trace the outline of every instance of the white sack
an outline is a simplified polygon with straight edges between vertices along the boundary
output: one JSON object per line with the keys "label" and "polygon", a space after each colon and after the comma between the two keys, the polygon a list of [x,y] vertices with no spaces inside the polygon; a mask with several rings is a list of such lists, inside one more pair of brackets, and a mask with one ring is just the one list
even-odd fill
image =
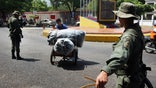
{"label": "white sack", "polygon": [[58,39],[54,46],[54,51],[58,53],[63,55],[67,55],[73,51],[74,47],[74,45],[72,41],[67,38],[62,38]]}
{"label": "white sack", "polygon": [[48,41],[51,45],[54,45],[57,40],[57,39],[62,38],[68,38],[73,42],[75,46],[79,47],[83,47],[82,46],[85,36],[85,32],[81,30],[77,30],[67,29],[65,30],[55,30],[51,32],[50,32],[49,36]]}

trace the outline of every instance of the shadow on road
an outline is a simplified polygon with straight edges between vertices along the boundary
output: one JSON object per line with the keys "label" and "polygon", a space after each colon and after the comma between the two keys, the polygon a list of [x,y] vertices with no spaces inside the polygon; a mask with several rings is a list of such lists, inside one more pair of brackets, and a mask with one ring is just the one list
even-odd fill
{"label": "shadow on road", "polygon": [[76,66],[73,61],[64,61],[62,60],[58,62],[57,66],[60,67],[61,67],[66,70],[84,70],[84,67],[85,69],[88,65],[92,65],[99,64],[99,63],[91,61],[86,61],[82,59],[79,58],[77,61],[77,62]]}
{"label": "shadow on road", "polygon": [[29,62],[33,62],[40,61],[40,59],[28,58],[22,58],[21,60]]}

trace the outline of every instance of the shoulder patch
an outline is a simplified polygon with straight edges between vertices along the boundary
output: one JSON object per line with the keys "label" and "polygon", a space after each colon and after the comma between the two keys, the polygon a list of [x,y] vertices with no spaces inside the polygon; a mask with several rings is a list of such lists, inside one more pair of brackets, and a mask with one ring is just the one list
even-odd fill
{"label": "shoulder patch", "polygon": [[126,49],[129,47],[130,43],[130,37],[125,37],[123,41],[123,48],[127,48]]}

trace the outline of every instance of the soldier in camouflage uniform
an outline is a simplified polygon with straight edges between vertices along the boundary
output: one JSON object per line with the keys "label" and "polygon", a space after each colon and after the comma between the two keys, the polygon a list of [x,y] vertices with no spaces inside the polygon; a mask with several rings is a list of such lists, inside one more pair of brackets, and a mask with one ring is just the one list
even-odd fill
{"label": "soldier in camouflage uniform", "polygon": [[[20,15],[19,11],[15,11],[11,14],[13,15],[9,18],[8,23],[9,30],[10,34],[9,35],[11,39],[12,45],[12,50],[11,48],[12,55],[12,59],[18,59],[16,60],[22,59],[20,55],[20,46],[21,38],[23,38],[22,31],[20,27],[21,27],[19,19],[19,15]],[[16,57],[15,54],[15,50],[16,52]]]}
{"label": "soldier in camouflage uniform", "polygon": [[142,54],[144,47],[144,38],[143,34],[139,25],[139,23],[133,23],[134,19],[139,19],[139,18],[135,13],[135,6],[131,3],[127,2],[123,2],[120,6],[118,11],[112,11],[119,17],[120,25],[120,26],[125,28],[124,32],[123,33],[120,38],[120,39],[117,43],[113,45],[113,51],[111,56],[109,60],[106,61],[106,66],[103,67],[99,75],[97,76],[96,81],[96,88],[104,88],[104,87],[108,80],[108,76],[109,76],[114,73],[117,75],[117,79],[116,88],[140,88],[140,86],[143,80],[143,77],[141,71],[141,65],[143,64],[142,59]]}

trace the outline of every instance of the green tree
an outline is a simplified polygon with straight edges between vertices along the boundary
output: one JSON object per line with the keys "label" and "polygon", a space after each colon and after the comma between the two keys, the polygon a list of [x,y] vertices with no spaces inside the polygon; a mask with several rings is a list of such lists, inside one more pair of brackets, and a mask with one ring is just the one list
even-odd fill
{"label": "green tree", "polygon": [[17,10],[21,12],[29,11],[29,10],[31,7],[31,1],[33,0],[0,0],[0,11],[1,17],[0,18],[2,18],[5,22],[7,15],[8,14],[9,14],[13,12],[15,10]]}
{"label": "green tree", "polygon": [[154,8],[156,9],[156,4],[154,4]]}
{"label": "green tree", "polygon": [[[150,5],[144,4],[145,2],[145,0],[117,0],[117,9],[119,7],[122,2],[130,2],[136,5],[136,14],[140,16],[146,12],[150,12],[154,10],[152,6]],[[87,5],[86,9],[87,8],[89,10],[90,10],[95,7],[92,6],[92,2],[94,1],[94,3],[95,3],[98,1],[96,0],[95,1],[93,0]]]}
{"label": "green tree", "polygon": [[11,12],[15,10],[24,11],[29,11],[29,10],[31,6],[31,1],[33,0],[1,0],[0,3],[0,11],[3,12],[1,11],[6,12]]}
{"label": "green tree", "polygon": [[98,1],[96,0],[91,0],[93,1],[89,2],[86,8],[89,10],[93,10],[98,7],[97,6]]}
{"label": "green tree", "polygon": [[48,11],[49,9],[45,0],[44,1],[42,0],[34,0],[31,2],[32,6],[30,10],[32,11],[36,10],[34,11]]}
{"label": "green tree", "polygon": [[136,5],[136,14],[140,16],[146,12],[152,12],[154,10],[152,6],[147,4],[143,4],[145,3],[145,0],[117,0],[117,7],[119,7],[119,5],[123,2],[130,2]]}
{"label": "green tree", "polygon": [[17,10],[21,12],[30,11],[36,10],[37,11],[48,11],[49,9],[45,0],[0,0],[0,12],[2,12],[9,13],[15,11],[13,10]]}
{"label": "green tree", "polygon": [[70,11],[71,15],[72,18],[72,12],[76,12],[76,11],[80,6],[80,0],[50,0],[51,3],[53,8],[55,9],[53,10],[63,10]]}

